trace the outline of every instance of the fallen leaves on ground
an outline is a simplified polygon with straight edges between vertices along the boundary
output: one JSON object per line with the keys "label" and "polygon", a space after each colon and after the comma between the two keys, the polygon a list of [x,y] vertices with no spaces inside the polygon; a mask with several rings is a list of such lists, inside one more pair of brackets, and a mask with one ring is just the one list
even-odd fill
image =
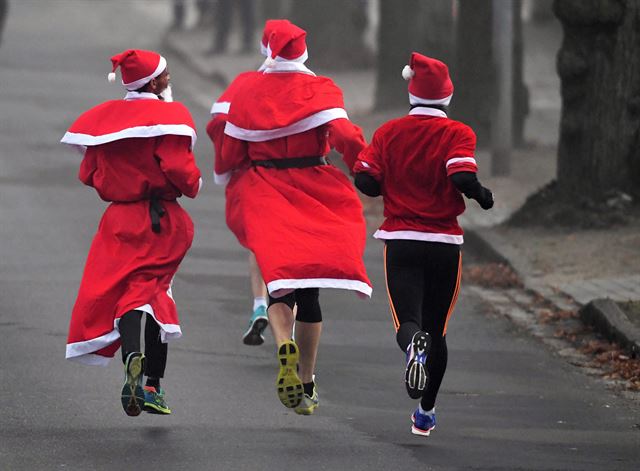
{"label": "fallen leaves on ground", "polygon": [[516,273],[508,265],[501,263],[487,263],[468,266],[463,269],[463,279],[467,282],[489,288],[519,288],[523,286],[522,282]]}
{"label": "fallen leaves on ground", "polygon": [[537,315],[538,321],[542,324],[548,324],[559,321],[563,320],[574,319],[578,317],[577,311],[565,310],[541,309],[537,311]]}
{"label": "fallen leaves on ground", "polygon": [[640,358],[633,358],[630,356],[616,344],[602,340],[591,340],[581,347],[580,351],[584,353],[593,355],[593,363],[605,371],[604,379],[614,380],[623,380],[627,382],[627,387],[632,390],[636,391],[640,391]]}
{"label": "fallen leaves on ground", "polygon": [[[556,338],[565,340],[576,350],[585,355],[588,363],[578,365],[596,369],[604,379],[616,382],[619,386],[631,391],[640,392],[640,358],[635,358],[623,349],[619,345],[600,338],[594,338],[595,334],[592,328],[586,325],[580,320],[577,310],[562,310],[549,303],[545,298],[536,295],[528,305],[522,307],[534,313],[539,324],[548,326],[553,329],[551,334]],[[492,266],[484,265],[474,265],[464,272],[473,282],[486,287],[497,288],[511,288],[511,275],[502,267],[496,267],[496,263]]]}

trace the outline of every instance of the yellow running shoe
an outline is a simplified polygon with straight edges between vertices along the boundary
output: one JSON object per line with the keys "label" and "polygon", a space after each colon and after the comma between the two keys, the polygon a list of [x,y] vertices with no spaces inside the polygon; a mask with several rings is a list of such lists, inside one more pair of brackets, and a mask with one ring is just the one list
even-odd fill
{"label": "yellow running shoe", "polygon": [[299,405],[293,410],[300,415],[312,415],[319,404],[319,401],[316,386],[314,382],[312,397],[305,393],[303,398]]}
{"label": "yellow running shoe", "polygon": [[285,407],[290,408],[298,407],[304,396],[303,385],[297,373],[297,369],[299,358],[299,351],[296,343],[292,340],[288,340],[279,345],[277,355],[280,367],[276,383],[278,398]]}
{"label": "yellow running shoe", "polygon": [[125,364],[125,381],[121,393],[121,400],[122,406],[126,414],[130,416],[139,416],[145,403],[145,397],[142,385],[142,379],[144,368],[144,355],[140,352],[132,352],[127,357]]}
{"label": "yellow running shoe", "polygon": [[149,413],[167,415],[171,414],[171,411],[167,405],[165,399],[165,391],[160,387],[157,388],[152,386],[145,386],[143,387],[145,399],[144,404],[144,410]]}

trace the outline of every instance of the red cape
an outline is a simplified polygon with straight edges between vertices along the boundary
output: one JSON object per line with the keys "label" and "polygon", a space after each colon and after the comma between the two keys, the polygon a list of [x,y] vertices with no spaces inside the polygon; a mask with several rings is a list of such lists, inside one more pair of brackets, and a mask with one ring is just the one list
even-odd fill
{"label": "red cape", "polygon": [[231,102],[232,102],[236,95],[238,90],[246,80],[250,79],[255,75],[260,75],[263,73],[256,71],[248,71],[239,74],[229,85],[220,96],[213,104],[211,110],[211,114],[228,114]]}
{"label": "red cape", "polygon": [[189,112],[185,106],[177,102],[167,102],[151,99],[139,99],[135,100],[114,100],[106,102],[87,111],[78,117],[61,140],[61,142],[77,146],[94,146],[122,139],[136,137],[152,137],[170,134],[188,136],[192,138],[192,148],[195,143],[196,137],[195,125]]}
{"label": "red cape", "polygon": [[347,118],[342,92],[331,79],[298,72],[255,73],[245,78],[235,92],[229,112],[224,133],[240,139],[250,141],[264,141],[305,131],[319,126],[336,118]]}

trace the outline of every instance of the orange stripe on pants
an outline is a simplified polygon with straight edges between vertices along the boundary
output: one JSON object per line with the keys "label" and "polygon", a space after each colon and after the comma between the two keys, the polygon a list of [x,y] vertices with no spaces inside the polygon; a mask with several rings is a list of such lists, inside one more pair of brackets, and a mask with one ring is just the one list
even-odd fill
{"label": "orange stripe on pants", "polygon": [[448,323],[451,316],[453,312],[458,298],[459,292],[461,286],[462,266],[462,252],[459,255],[458,267],[458,271],[456,280],[456,284],[453,296],[448,310],[443,332],[443,336],[446,335]]}
{"label": "orange stripe on pants", "polygon": [[400,323],[398,319],[389,289],[388,283],[387,270],[387,246],[385,243],[383,251],[385,281],[390,309],[392,316],[396,333],[400,327]]}

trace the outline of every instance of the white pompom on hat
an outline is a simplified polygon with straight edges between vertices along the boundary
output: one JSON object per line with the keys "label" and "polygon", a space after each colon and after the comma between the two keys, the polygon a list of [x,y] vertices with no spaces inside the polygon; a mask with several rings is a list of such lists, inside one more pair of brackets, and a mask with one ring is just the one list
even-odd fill
{"label": "white pompom on hat", "polygon": [[166,69],[167,65],[166,59],[156,52],[143,50],[130,49],[111,57],[112,67],[112,72],[108,74],[108,78],[109,82],[114,82],[116,77],[115,70],[120,67],[122,78],[122,84],[130,91],[136,90],[142,87],[154,78],[158,76]]}
{"label": "white pompom on hat", "polygon": [[409,80],[408,88],[410,101],[412,105],[424,104],[429,105],[449,105],[454,89],[449,73],[447,65],[437,59],[431,58],[415,52],[411,55],[410,65],[405,66],[401,74],[405,80]]}
{"label": "white pompom on hat", "polygon": [[415,73],[411,68],[409,65],[405,65],[402,71],[402,75],[403,79],[408,81],[409,80],[415,75]]}

